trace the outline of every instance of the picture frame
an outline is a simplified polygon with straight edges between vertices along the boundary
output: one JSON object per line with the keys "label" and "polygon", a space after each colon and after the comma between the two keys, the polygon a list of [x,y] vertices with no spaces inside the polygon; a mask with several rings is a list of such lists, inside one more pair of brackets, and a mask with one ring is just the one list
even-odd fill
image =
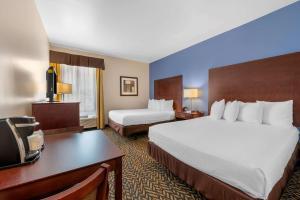
{"label": "picture frame", "polygon": [[120,76],[120,96],[138,96],[138,77],[132,77],[124,76]]}

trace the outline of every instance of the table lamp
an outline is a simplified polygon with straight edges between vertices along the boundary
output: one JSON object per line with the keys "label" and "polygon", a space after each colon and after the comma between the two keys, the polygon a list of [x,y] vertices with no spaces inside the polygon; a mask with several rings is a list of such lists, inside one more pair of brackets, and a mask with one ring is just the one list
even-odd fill
{"label": "table lamp", "polygon": [[57,82],[57,94],[61,94],[63,96],[65,94],[72,94],[72,84],[65,83],[59,82]]}
{"label": "table lamp", "polygon": [[199,89],[195,88],[187,88],[185,89],[184,90],[184,98],[186,98],[190,99],[190,103],[191,107],[189,108],[191,108],[191,112],[193,111],[192,104],[193,99],[198,98],[200,97],[201,93],[201,91]]}

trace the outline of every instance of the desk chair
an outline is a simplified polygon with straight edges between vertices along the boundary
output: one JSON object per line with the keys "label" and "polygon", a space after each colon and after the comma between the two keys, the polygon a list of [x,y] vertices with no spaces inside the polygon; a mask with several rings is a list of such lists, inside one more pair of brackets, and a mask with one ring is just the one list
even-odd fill
{"label": "desk chair", "polygon": [[94,191],[96,190],[96,200],[107,200],[108,198],[108,174],[110,170],[110,166],[106,164],[102,164],[100,168],[95,172],[84,180],[73,186],[72,187],[61,192],[43,199],[44,200],[82,200]]}

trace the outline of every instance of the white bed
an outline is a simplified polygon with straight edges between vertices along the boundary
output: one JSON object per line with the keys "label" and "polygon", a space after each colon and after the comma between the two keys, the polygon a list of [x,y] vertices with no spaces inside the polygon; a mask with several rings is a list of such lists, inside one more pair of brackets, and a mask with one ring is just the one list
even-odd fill
{"label": "white bed", "polygon": [[113,110],[109,112],[109,118],[115,122],[121,125],[126,126],[144,124],[150,124],[159,122],[168,121],[175,119],[175,112],[173,111],[159,111],[148,109],[133,109],[129,110]]}
{"label": "white bed", "polygon": [[161,124],[150,127],[149,132],[149,140],[179,160],[198,170],[208,174],[243,191],[254,198],[266,199],[271,190],[275,184],[282,176],[285,168],[293,152],[298,141],[298,131],[295,127],[289,128],[282,128],[269,125],[256,124],[244,122],[230,122],[223,120],[213,120],[208,117],[203,117],[190,120]]}

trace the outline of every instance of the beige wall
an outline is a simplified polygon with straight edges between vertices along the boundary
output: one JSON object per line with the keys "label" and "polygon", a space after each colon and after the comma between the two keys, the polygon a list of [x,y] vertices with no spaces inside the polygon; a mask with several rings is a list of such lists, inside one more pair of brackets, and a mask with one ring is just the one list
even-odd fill
{"label": "beige wall", "polygon": [[[50,45],[50,49],[58,51],[89,56],[103,58],[105,62],[106,69],[104,71],[104,85],[105,107],[106,117],[109,110],[118,109],[125,109],[144,108],[147,106],[147,102],[149,98],[149,64],[118,58],[79,51],[56,47]],[[129,76],[138,77],[139,85],[138,91],[139,95],[137,96],[130,96],[128,97],[120,96],[120,76]]]}
{"label": "beige wall", "polygon": [[19,115],[31,115],[31,102],[44,98],[46,87],[45,74],[48,64],[48,40],[35,4],[34,0],[1,0],[0,13],[0,118],[3,117]]}
{"label": "beige wall", "polygon": [[[31,102],[43,99],[45,98],[46,86],[45,74],[48,66],[48,40],[34,1],[32,0],[2,0],[0,8],[0,107],[0,118],[3,117],[19,115],[31,115]],[[149,97],[149,64],[138,62],[107,56],[55,47],[51,47],[51,49],[72,53],[103,58],[105,61],[106,68],[104,72],[104,82],[105,110],[107,115],[109,110],[116,109],[122,109],[145,108]],[[133,76],[139,78],[139,96],[135,97],[121,97],[119,81],[120,76]]]}

